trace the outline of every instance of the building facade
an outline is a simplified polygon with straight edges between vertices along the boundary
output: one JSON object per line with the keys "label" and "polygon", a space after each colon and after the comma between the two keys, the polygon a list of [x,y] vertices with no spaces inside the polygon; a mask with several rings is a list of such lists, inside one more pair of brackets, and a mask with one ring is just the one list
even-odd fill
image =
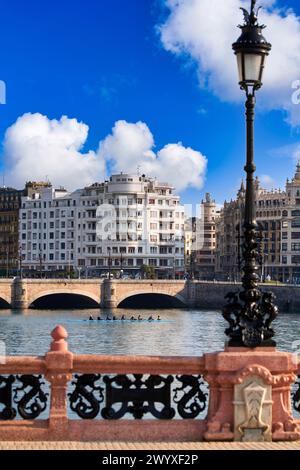
{"label": "building facade", "polygon": [[9,276],[16,275],[18,269],[19,263],[19,211],[21,204],[21,197],[25,194],[25,190],[19,190],[8,187],[2,187],[0,190],[0,276],[8,277]]}
{"label": "building facade", "polygon": [[[287,180],[285,190],[276,190],[268,191],[261,188],[257,179],[255,188],[256,200],[256,216],[258,227],[258,242],[261,280],[268,278],[284,282],[300,283],[300,163],[298,163],[295,175],[291,181]],[[245,189],[243,184],[237,195],[236,200],[225,203],[217,222],[216,272],[218,277],[233,280],[239,278],[241,253],[243,238],[242,224],[245,198]]]}
{"label": "building facade", "polygon": [[23,257],[23,269],[33,272],[67,272],[85,276],[106,274],[110,271],[116,275],[137,276],[152,272],[153,276],[160,278],[183,277],[184,271],[184,208],[180,203],[179,197],[173,193],[174,189],[168,183],[160,183],[153,179],[137,175],[120,174],[111,176],[109,181],[98,183],[71,193],[62,188],[56,190],[51,186],[40,187],[23,198],[20,213],[20,241]]}
{"label": "building facade", "polygon": [[187,220],[185,226],[185,256],[186,270],[192,278],[211,280],[215,278],[215,261],[216,239],[216,223],[217,211],[216,204],[209,193],[206,192],[205,199],[201,201],[201,213],[200,217],[194,217]]}

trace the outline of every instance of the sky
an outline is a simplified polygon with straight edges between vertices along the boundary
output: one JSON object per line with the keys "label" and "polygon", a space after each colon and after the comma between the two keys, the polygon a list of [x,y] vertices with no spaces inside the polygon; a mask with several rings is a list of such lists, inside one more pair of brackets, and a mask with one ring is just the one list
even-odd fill
{"label": "sky", "polygon": [[[245,153],[244,95],[239,89],[235,59],[230,45],[240,36],[236,26],[242,22],[241,6],[248,6],[251,0],[47,0],[41,1],[2,0],[0,37],[1,51],[0,79],[6,84],[6,103],[0,105],[0,130],[1,152],[0,159],[1,185],[23,187],[26,180],[49,180],[70,190],[101,180],[118,171],[140,172],[173,183],[185,203],[199,203],[206,192],[210,192],[218,203],[234,197],[243,176]],[[266,189],[284,187],[286,177],[292,177],[300,154],[300,67],[300,4],[295,0],[262,0],[261,21],[267,25],[263,35],[274,45],[266,67],[264,86],[257,95],[256,136],[256,155],[257,173]]]}

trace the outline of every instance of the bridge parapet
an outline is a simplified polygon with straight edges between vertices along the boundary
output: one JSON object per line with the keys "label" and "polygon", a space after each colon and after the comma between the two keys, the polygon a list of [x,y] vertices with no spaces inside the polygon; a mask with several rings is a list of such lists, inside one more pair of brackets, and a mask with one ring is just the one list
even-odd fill
{"label": "bridge parapet", "polygon": [[[250,440],[254,437],[260,440],[300,440],[300,422],[293,417],[291,407],[291,387],[300,371],[291,354],[279,352],[272,348],[251,350],[228,348],[221,352],[195,357],[115,356],[76,355],[68,350],[66,330],[59,325],[53,330],[50,351],[43,357],[8,357],[0,365],[0,439],[10,441],[74,440],[83,441],[103,440],[134,441],[153,441]],[[292,392],[295,409],[299,411],[300,397],[300,385],[297,381]]]}

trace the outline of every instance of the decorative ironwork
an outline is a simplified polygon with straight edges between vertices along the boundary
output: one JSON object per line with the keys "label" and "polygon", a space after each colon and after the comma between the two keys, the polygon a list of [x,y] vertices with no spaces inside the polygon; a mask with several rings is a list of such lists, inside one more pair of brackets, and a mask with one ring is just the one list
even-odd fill
{"label": "decorative ironwork", "polygon": [[0,420],[10,420],[14,419],[16,415],[16,411],[12,405],[13,401],[12,394],[12,385],[16,378],[12,375],[7,377],[0,376],[0,403],[3,407],[2,411],[0,411]]}
{"label": "decorative ironwork", "polygon": [[[193,376],[183,375],[181,376],[176,376],[176,379],[182,383],[182,386],[175,389],[174,392],[174,401],[177,405],[177,409],[180,416],[184,419],[195,419],[199,414],[205,410],[207,403],[207,399],[208,393],[203,391],[200,386],[205,386],[205,382],[203,381],[201,376]],[[189,390],[187,391],[187,387]]]}
{"label": "decorative ironwork", "polygon": [[264,29],[267,27],[264,25],[258,25],[258,16],[259,10],[263,7],[259,6],[255,12],[255,7],[257,0],[251,0],[251,5],[250,14],[245,8],[241,7],[239,8],[242,10],[244,18],[244,24],[242,27],[241,25],[238,27],[242,28],[246,26],[257,26],[262,29]]}
{"label": "decorative ironwork", "polygon": [[[176,413],[171,407],[171,384],[174,379],[170,375],[165,378],[158,375],[152,375],[143,381],[143,374],[136,374],[132,376],[120,375],[114,377],[104,376],[103,379],[106,385],[106,406],[101,413],[103,418],[108,419],[121,419],[126,413],[130,413],[136,419],[142,419],[145,414],[149,413],[158,419],[172,419]],[[121,403],[121,407],[117,411],[112,407],[117,403]],[[156,406],[157,403],[163,404],[163,407],[160,411]]]}
{"label": "decorative ironwork", "polygon": [[292,400],[294,409],[299,413],[300,413],[300,376],[299,374],[298,379],[295,384],[295,389],[292,393]]}
{"label": "decorative ironwork", "polygon": [[[35,419],[46,409],[48,393],[44,393],[42,386],[46,383],[41,380],[43,376],[27,375],[11,375],[7,377],[0,376],[0,405],[2,405],[2,409],[0,412],[0,420],[13,420],[16,416],[18,411],[19,415],[24,419]],[[15,386],[18,382],[22,383],[20,387]]]}
{"label": "decorative ironwork", "polygon": [[[77,375],[74,376],[76,380],[72,381],[72,385],[75,385],[73,392],[68,394],[70,402],[70,406],[72,410],[76,413],[83,419],[94,419],[99,413],[100,409],[100,405],[104,400],[103,391],[104,389],[100,386],[94,384],[102,377],[98,374],[91,374]],[[99,395],[97,399],[94,395],[95,391]]]}
{"label": "decorative ironwork", "polygon": [[[49,394],[43,391],[42,386],[45,385],[45,382],[41,381],[42,377],[41,375],[37,376],[31,375],[21,375],[17,376],[17,380],[22,383],[22,386],[14,390],[14,400],[18,405],[18,411],[20,415],[23,419],[35,419],[46,409],[47,403],[47,398]],[[18,398],[20,394],[23,395],[19,398]]]}
{"label": "decorative ironwork", "polygon": [[[201,388],[206,385],[201,376],[190,376],[186,375],[176,376],[175,382],[173,376],[148,375],[136,374],[125,375],[103,376],[92,374],[75,375],[72,384],[75,388],[69,395],[70,409],[83,419],[94,419],[101,413],[102,418],[109,420],[122,419],[127,413],[135,419],[141,419],[148,413],[157,419],[166,420],[173,419],[176,414],[176,408],[180,417],[184,419],[194,419],[206,409],[208,393]],[[177,386],[176,381],[180,382],[181,386]],[[174,406],[172,408],[172,398],[174,394],[173,401]],[[175,388],[172,392],[172,384]],[[105,399],[105,405],[101,406]]]}

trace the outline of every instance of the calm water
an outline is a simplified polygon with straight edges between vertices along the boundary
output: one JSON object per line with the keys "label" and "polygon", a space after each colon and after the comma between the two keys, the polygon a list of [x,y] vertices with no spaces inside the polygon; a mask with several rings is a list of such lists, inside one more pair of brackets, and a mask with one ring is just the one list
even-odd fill
{"label": "calm water", "polygon": [[[0,311],[0,341],[4,341],[7,355],[43,355],[48,350],[51,339],[49,334],[56,325],[61,324],[65,326],[69,333],[69,349],[75,353],[111,354],[164,355],[200,355],[206,352],[211,352],[223,349],[225,339],[224,330],[227,325],[219,312],[196,310],[148,310],[132,311],[119,309],[112,313],[119,317],[123,314],[128,316],[141,314],[146,319],[150,314],[154,316],[158,314],[165,320],[172,320],[172,323],[107,323],[77,322],[73,320],[86,319],[91,313],[95,318],[98,314],[97,310],[30,310],[23,313],[3,310]],[[277,335],[278,348],[287,351],[293,351],[292,341],[300,340],[300,314],[286,314],[282,313],[275,324]],[[101,314],[107,315],[106,311]]]}

